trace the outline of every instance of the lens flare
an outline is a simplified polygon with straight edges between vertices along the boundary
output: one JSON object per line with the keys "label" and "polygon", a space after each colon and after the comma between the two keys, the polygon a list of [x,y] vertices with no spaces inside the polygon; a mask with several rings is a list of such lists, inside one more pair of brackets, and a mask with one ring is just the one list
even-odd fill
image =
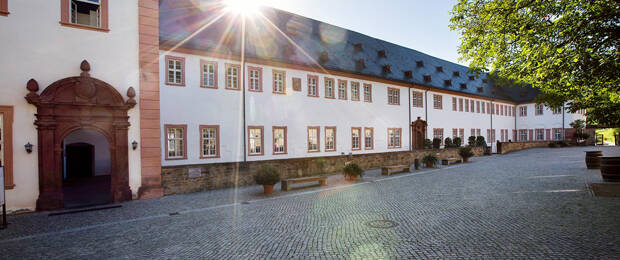
{"label": "lens flare", "polygon": [[260,5],[260,1],[254,0],[227,0],[225,1],[226,9],[227,11],[238,14],[247,16],[252,15],[253,15],[259,12]]}

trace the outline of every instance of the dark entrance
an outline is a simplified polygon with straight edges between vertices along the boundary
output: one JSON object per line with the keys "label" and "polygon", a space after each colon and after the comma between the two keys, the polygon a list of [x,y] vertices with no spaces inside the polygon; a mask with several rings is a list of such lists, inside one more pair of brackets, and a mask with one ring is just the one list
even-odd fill
{"label": "dark entrance", "polygon": [[426,131],[427,123],[419,117],[418,116],[416,121],[412,122],[411,126],[412,130],[412,147],[415,149],[424,149],[424,142],[426,138]]}
{"label": "dark entrance", "polygon": [[94,172],[95,148],[93,145],[86,143],[76,143],[67,145],[66,146],[65,150],[66,166],[65,170],[66,174],[65,180],[77,179],[84,178],[89,178],[94,176]]}

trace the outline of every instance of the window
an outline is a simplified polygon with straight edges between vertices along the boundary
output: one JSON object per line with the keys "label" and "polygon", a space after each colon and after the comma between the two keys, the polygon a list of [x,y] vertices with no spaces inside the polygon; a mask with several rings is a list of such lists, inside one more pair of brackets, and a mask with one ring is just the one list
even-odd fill
{"label": "window", "polygon": [[388,104],[393,105],[399,105],[400,103],[400,89],[394,88],[388,88]]}
{"label": "window", "polygon": [[503,142],[504,142],[505,136],[504,130],[502,129],[500,129],[500,141]]}
{"label": "window", "polygon": [[285,94],[286,92],[286,83],[285,85],[286,79],[286,75],[284,71],[274,70],[272,71],[273,77],[273,93],[280,94]]}
{"label": "window", "polygon": [[388,148],[400,148],[401,146],[401,128],[388,128]]}
{"label": "window", "polygon": [[424,107],[423,102],[423,94],[422,92],[414,91],[412,93],[413,98],[412,102],[412,106],[415,107],[423,108]]}
{"label": "window", "polygon": [[558,128],[554,128],[553,131],[553,136],[554,140],[562,140],[563,138],[562,133],[562,129]]}
{"label": "window", "polygon": [[334,99],[335,98],[334,93],[334,80],[329,78],[325,78],[325,97],[328,98]]}
{"label": "window", "polygon": [[488,114],[492,114],[491,107],[491,106],[490,102],[487,102],[486,109],[487,107],[487,112]]}
{"label": "window", "polygon": [[453,111],[457,111],[457,99],[458,98],[454,97],[452,99],[452,107]]}
{"label": "window", "polygon": [[325,151],[336,151],[336,127],[334,126],[330,127],[325,127]]}
{"label": "window", "polygon": [[435,109],[442,109],[442,96],[440,95],[434,94],[433,97],[433,104]]}
{"label": "window", "polygon": [[467,99],[465,99],[465,112],[469,112],[469,100]]}
{"label": "window", "polygon": [[476,113],[480,113],[481,112],[480,107],[480,101],[476,101]]}
{"label": "window", "polygon": [[279,154],[286,154],[287,152],[287,127],[285,126],[275,126],[272,128],[273,138],[273,153],[274,155]]}
{"label": "window", "polygon": [[459,111],[462,112],[463,110],[463,99],[461,98],[459,98]]}
{"label": "window", "polygon": [[495,104],[495,109],[494,113],[498,115],[502,115],[500,113],[500,108],[499,104]]}
{"label": "window", "polygon": [[458,138],[458,129],[454,128],[452,130],[452,139],[456,138],[457,136]]}
{"label": "window", "polygon": [[66,26],[88,29],[100,31],[109,31],[108,26],[108,0],[61,0],[61,25]]}
{"label": "window", "polygon": [[364,101],[367,102],[372,102],[372,86],[369,84],[364,84]]}
{"label": "window", "polygon": [[495,143],[496,141],[496,131],[497,130],[493,129],[491,131],[491,136],[489,140],[491,140],[490,143]]}
{"label": "window", "polygon": [[474,100],[470,100],[470,112],[473,113],[474,113]]}
{"label": "window", "polygon": [[374,149],[374,129],[370,127],[366,127],[365,129],[364,127],[364,146],[366,150],[370,150]]}
{"label": "window", "polygon": [[200,62],[201,70],[201,87],[206,88],[217,88],[217,63],[215,62],[201,60]]}
{"label": "window", "polygon": [[359,127],[352,127],[351,132],[352,150],[361,150],[361,128]]}
{"label": "window", "polygon": [[486,112],[485,107],[485,103],[483,102],[481,103],[482,113],[485,114]]}
{"label": "window", "polygon": [[0,106],[0,163],[4,168],[4,184],[6,189],[12,189],[16,186],[14,184],[13,173],[13,129],[13,106]]}
{"label": "window", "polygon": [[523,129],[520,129],[519,132],[519,141],[527,141],[527,130]]}
{"label": "window", "polygon": [[227,64],[226,67],[226,89],[236,90],[240,90],[239,81],[239,76],[240,66],[235,64]]}
{"label": "window", "polygon": [[433,139],[437,138],[441,141],[442,145],[444,140],[443,137],[443,128],[434,128],[433,131]]}
{"label": "window", "polygon": [[248,126],[248,153],[250,156],[254,156],[263,155],[264,153],[263,145],[264,141],[263,133],[264,127],[260,126]]}
{"label": "window", "polygon": [[308,96],[314,97],[318,97],[319,96],[318,87],[318,76],[310,75],[308,75]]}
{"label": "window", "polygon": [[[0,0],[0,16],[8,16],[10,14],[8,10],[8,0]],[[1,150],[0,152],[1,154]],[[0,158],[1,160],[1,156]]]}
{"label": "window", "polygon": [[258,67],[254,67],[248,66],[248,91],[262,92],[263,91],[262,86],[262,68]]}
{"label": "window", "polygon": [[477,133],[476,136],[481,136],[481,129],[477,129],[476,132]]}
{"label": "window", "polygon": [[520,111],[520,116],[522,117],[526,117],[527,115],[527,106],[521,106],[519,107]]}
{"label": "window", "polygon": [[360,100],[360,96],[359,83],[357,82],[351,82],[351,100],[355,101],[359,101]]}
{"label": "window", "polygon": [[535,131],[536,141],[543,141],[544,139],[544,129],[536,129]]}
{"label": "window", "polygon": [[462,128],[460,129],[459,130],[459,136],[461,140],[462,145],[464,141],[465,141],[464,138],[464,129]]}
{"label": "window", "polygon": [[470,134],[470,136],[476,136],[476,129],[471,129]]}
{"label": "window", "polygon": [[166,137],[166,160],[171,160],[186,159],[187,157],[186,150],[187,146],[186,141],[187,141],[186,132],[186,125],[165,125]]}
{"label": "window", "polygon": [[185,58],[182,57],[166,56],[165,59],[167,66],[167,71],[166,84],[168,85],[181,86],[185,86],[184,73],[184,68]]}
{"label": "window", "polygon": [[338,99],[346,100],[347,98],[347,81],[345,80],[338,80]]}
{"label": "window", "polygon": [[219,150],[219,126],[215,125],[210,126],[204,125],[200,125],[201,141],[201,158],[216,158],[220,156]]}
{"label": "window", "polygon": [[552,109],[553,114],[561,114],[562,112],[562,107],[557,107]]}
{"label": "window", "polygon": [[308,127],[308,152],[319,152],[320,150],[319,137],[320,127],[316,126],[318,127]]}
{"label": "window", "polygon": [[551,138],[551,129],[545,129],[545,132],[546,140],[550,140]]}

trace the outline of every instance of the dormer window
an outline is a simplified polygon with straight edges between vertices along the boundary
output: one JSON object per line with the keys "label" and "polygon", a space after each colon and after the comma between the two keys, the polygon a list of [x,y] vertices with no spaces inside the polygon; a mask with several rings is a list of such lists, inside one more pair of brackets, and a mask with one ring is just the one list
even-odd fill
{"label": "dormer window", "polygon": [[405,78],[409,79],[413,77],[412,71],[405,71],[404,74]]}
{"label": "dormer window", "polygon": [[488,83],[488,79],[484,78],[486,79],[482,79],[483,84],[484,83]]}
{"label": "dormer window", "polygon": [[443,72],[443,67],[441,66],[437,66],[439,67],[436,67],[437,72]]}
{"label": "dormer window", "polygon": [[424,67],[424,62],[422,61],[416,61],[416,66],[419,67]]}
{"label": "dormer window", "polygon": [[359,52],[363,51],[363,48],[361,43],[358,43],[354,44],[354,47],[355,51]]}
{"label": "dormer window", "polygon": [[475,77],[473,76],[469,76],[469,80],[475,80]]}
{"label": "dormer window", "polygon": [[431,80],[431,76],[429,75],[425,75],[423,76],[424,78],[425,83],[426,82],[430,82]]}
{"label": "dormer window", "polygon": [[444,80],[444,85],[447,86],[451,86],[452,85],[451,80]]}
{"label": "dormer window", "polygon": [[460,76],[460,72],[456,71],[454,71],[453,74],[453,76],[458,77]]}
{"label": "dormer window", "polygon": [[378,56],[382,58],[387,58],[387,56],[385,50],[381,50],[379,51],[378,52]]}
{"label": "dormer window", "polygon": [[391,73],[391,67],[388,63],[388,65],[384,65],[382,68],[383,73]]}
{"label": "dormer window", "polygon": [[108,0],[61,0],[61,24],[65,26],[104,31],[108,31]]}

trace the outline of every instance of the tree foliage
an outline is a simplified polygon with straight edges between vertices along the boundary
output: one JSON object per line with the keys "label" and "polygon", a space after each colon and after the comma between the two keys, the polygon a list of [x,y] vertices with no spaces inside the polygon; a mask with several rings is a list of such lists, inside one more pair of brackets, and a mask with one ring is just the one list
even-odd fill
{"label": "tree foliage", "polygon": [[461,34],[461,43],[458,49],[462,60],[469,61],[471,69],[478,72],[489,72],[502,78],[517,84],[527,84],[540,89],[542,93],[535,101],[553,107],[561,106],[564,102],[568,102],[568,109],[572,112],[582,109],[587,109],[589,123],[616,126],[620,125],[620,1],[598,0],[461,0],[453,7],[450,27]]}

